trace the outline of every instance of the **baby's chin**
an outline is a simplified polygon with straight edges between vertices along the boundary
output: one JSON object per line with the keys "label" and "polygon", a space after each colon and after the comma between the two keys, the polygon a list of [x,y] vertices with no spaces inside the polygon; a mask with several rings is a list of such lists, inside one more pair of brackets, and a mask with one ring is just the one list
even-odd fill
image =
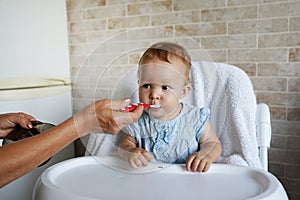
{"label": "baby's chin", "polygon": [[146,112],[152,117],[159,120],[163,120],[165,117],[165,113],[158,112],[157,108],[156,110],[152,109],[147,109]]}
{"label": "baby's chin", "polygon": [[156,119],[161,121],[165,121],[173,119],[175,117],[172,117],[165,113],[159,113],[154,111],[150,111],[150,113],[148,110],[148,114],[152,117]]}

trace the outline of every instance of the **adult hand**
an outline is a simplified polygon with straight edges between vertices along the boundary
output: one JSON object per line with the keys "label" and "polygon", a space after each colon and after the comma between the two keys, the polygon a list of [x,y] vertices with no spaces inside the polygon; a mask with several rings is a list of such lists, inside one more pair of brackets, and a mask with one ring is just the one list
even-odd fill
{"label": "adult hand", "polygon": [[[125,126],[138,120],[143,111],[143,107],[141,106],[137,107],[135,111],[126,113],[118,111],[121,109],[129,105],[130,100],[125,100],[114,101],[108,100],[100,100],[93,103],[77,113],[77,114],[51,129],[47,131],[30,138],[6,145],[0,147],[0,161],[1,165],[0,170],[0,187],[1,187],[10,182],[27,173],[39,165],[59,151],[67,145],[80,137],[92,132],[99,132],[116,134]],[[30,128],[31,126],[30,120],[35,120],[32,116],[21,113],[17,113],[15,114],[10,114],[0,115],[0,136],[4,137],[18,123],[25,128]],[[32,147],[30,151],[28,151],[28,146]],[[26,155],[22,153],[26,151]]]}
{"label": "adult hand", "polygon": [[131,123],[135,122],[141,115],[143,111],[143,107],[139,106],[132,112],[120,112],[120,110],[130,104],[130,99],[125,99],[123,100],[100,100],[88,106],[84,109],[77,113],[74,117],[75,123],[78,133],[82,136],[92,132],[116,134],[123,128]]}
{"label": "adult hand", "polygon": [[29,129],[33,127],[30,121],[32,121],[36,119],[32,116],[21,112],[19,113],[14,113],[0,114],[0,138],[2,138],[6,137],[7,134],[11,132],[16,125],[16,124],[20,124],[20,126],[24,128]]}

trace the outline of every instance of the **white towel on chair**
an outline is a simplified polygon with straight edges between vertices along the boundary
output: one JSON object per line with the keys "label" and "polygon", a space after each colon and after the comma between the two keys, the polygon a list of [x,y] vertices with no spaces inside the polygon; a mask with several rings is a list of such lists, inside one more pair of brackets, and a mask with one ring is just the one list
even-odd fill
{"label": "white towel on chair", "polygon": [[204,62],[193,62],[191,70],[191,79],[193,90],[185,101],[201,107],[204,106],[209,107],[211,110],[210,122],[214,131],[218,136],[222,144],[222,154],[218,162],[262,168],[260,162],[258,155],[258,149],[256,137],[256,128],[255,124],[256,112],[256,100],[251,82],[245,72],[234,66],[222,63]]}

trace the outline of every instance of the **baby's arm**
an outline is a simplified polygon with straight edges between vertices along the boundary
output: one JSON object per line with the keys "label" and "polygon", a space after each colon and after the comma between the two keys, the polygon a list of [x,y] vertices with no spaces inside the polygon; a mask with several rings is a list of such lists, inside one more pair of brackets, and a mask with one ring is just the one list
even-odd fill
{"label": "baby's arm", "polygon": [[220,142],[218,138],[211,128],[209,122],[206,122],[204,131],[201,137],[199,142],[200,146],[200,151],[194,153],[187,159],[186,166],[186,170],[190,171],[207,172],[210,167],[213,162],[217,161],[222,151],[221,143]]}
{"label": "baby's arm", "polygon": [[148,164],[152,159],[152,157],[150,153],[143,149],[137,147],[137,142],[134,140],[135,139],[128,134],[125,134],[125,135],[122,139],[119,146],[120,147],[118,153],[119,151],[119,156],[124,160],[128,161],[129,165],[133,168],[137,168],[141,166],[147,166]]}

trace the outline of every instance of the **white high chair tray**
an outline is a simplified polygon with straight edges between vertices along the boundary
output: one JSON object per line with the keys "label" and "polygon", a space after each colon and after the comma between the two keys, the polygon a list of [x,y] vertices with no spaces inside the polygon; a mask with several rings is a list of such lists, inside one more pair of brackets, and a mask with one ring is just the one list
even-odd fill
{"label": "white high chair tray", "polygon": [[186,172],[185,165],[153,163],[146,167],[135,170],[131,169],[126,162],[114,156],[98,157],[91,156],[72,159],[56,164],[45,171],[41,176],[36,185],[33,199],[39,200],[62,199],[66,200],[93,199],[126,199],[130,200],[139,199],[147,200],[172,199],[172,200],[193,199],[227,199],[234,200],[257,199],[287,199],[286,193],[278,180],[271,174],[262,170],[245,167],[222,164],[213,164],[207,173]]}

